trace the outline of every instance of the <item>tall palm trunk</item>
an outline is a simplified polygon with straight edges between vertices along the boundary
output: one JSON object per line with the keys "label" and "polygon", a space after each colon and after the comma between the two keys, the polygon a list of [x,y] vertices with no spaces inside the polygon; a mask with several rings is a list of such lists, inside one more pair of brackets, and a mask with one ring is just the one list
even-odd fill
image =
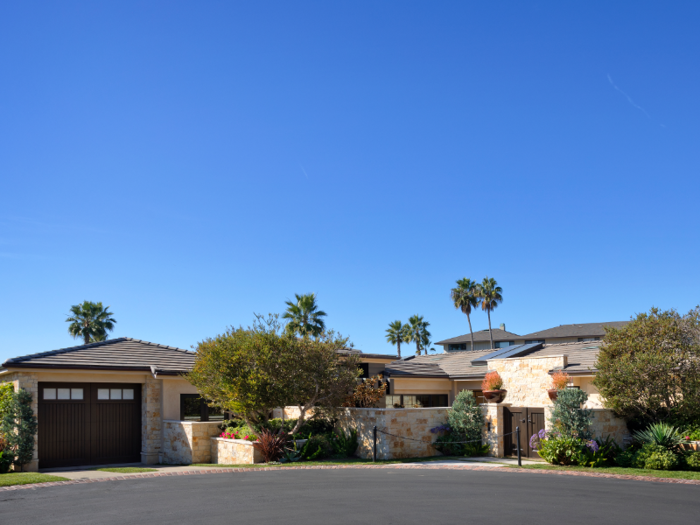
{"label": "tall palm trunk", "polygon": [[492,330],[491,326],[490,313],[490,307],[487,311],[489,327],[489,333],[490,337],[491,349],[493,349],[494,348],[493,343]]}
{"label": "tall palm trunk", "polygon": [[417,355],[419,356],[421,355],[420,348],[420,341],[418,338],[416,341],[416,347]]}
{"label": "tall palm trunk", "polygon": [[397,342],[397,349],[399,361],[401,358],[401,352],[400,347],[401,341]]}
{"label": "tall palm trunk", "polygon": [[472,352],[474,349],[473,333],[472,326],[470,319],[470,315],[467,313],[468,321],[470,329],[471,340],[471,344],[470,349]]}

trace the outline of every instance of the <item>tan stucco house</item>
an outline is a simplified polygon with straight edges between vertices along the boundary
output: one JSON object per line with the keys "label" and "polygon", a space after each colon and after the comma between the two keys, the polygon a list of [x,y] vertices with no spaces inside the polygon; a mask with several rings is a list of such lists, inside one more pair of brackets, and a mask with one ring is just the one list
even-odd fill
{"label": "tan stucco house", "polygon": [[[220,432],[219,426],[224,417],[220,410],[208,407],[195,388],[182,376],[193,367],[196,354],[191,351],[129,338],[116,338],[110,340],[8,359],[0,369],[0,383],[12,382],[16,389],[25,389],[32,394],[34,411],[39,422],[34,459],[24,470],[122,463],[200,463],[212,461],[210,440]],[[378,354],[364,354],[357,350],[346,350],[359,355],[364,377],[382,373],[385,364],[393,361],[398,357]]]}

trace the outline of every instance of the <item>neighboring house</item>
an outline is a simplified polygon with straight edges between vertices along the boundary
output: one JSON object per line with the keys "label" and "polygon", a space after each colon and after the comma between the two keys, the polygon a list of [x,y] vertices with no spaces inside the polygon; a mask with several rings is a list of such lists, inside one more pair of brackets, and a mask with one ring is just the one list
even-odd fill
{"label": "neighboring house", "polygon": [[[593,382],[596,372],[595,366],[601,342],[579,341],[551,344],[535,343],[516,345],[505,348],[422,356],[395,362],[387,366],[386,373],[390,380],[390,390],[385,406],[412,408],[443,406],[450,406],[458,392],[465,390],[473,391],[479,403],[485,403],[480,384],[487,372],[496,371],[501,375],[507,395],[503,403],[486,405],[490,430],[493,426],[493,437],[513,432],[518,425],[525,440],[545,426],[546,415],[552,404],[547,392],[551,385],[551,374],[557,370],[563,370],[571,376],[570,388],[579,388],[587,392],[589,397],[585,407],[594,409],[596,435],[611,434],[620,444],[627,434],[626,425],[603,408],[601,398]],[[494,437],[496,442],[492,443],[497,455],[510,454],[518,450],[513,440]],[[521,452],[527,456],[530,449],[525,441],[521,443]]]}
{"label": "neighboring house", "polygon": [[[494,348],[525,344],[542,343],[549,344],[573,342],[580,342],[599,341],[605,334],[604,327],[620,328],[626,325],[629,321],[615,322],[575,324],[564,325],[520,336],[505,330],[505,325],[501,324],[499,329],[493,329]],[[470,333],[461,336],[448,339],[435,343],[442,346],[445,352],[451,352],[471,350],[470,346],[471,338]],[[486,350],[491,348],[489,329],[474,332],[474,350]]]}
{"label": "neighboring house", "polygon": [[[220,433],[219,426],[225,415],[219,410],[209,407],[183,375],[193,368],[196,353],[190,351],[131,338],[118,338],[111,340],[14,358],[3,363],[0,373],[0,383],[13,382],[16,389],[22,388],[32,393],[32,406],[39,423],[34,459],[24,470],[119,463],[186,463],[211,461],[210,438]],[[364,371],[373,375],[383,371],[384,366],[398,357],[352,351],[359,354]]]}

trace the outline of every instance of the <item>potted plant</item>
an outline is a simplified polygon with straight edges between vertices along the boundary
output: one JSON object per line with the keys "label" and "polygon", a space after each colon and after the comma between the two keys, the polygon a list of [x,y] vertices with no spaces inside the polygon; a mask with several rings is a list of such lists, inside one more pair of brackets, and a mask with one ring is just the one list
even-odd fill
{"label": "potted plant", "polygon": [[557,370],[552,376],[552,388],[548,390],[548,397],[553,401],[557,400],[558,392],[565,389],[570,381],[570,377],[565,371]]}
{"label": "potted plant", "polygon": [[482,383],[482,389],[485,399],[489,402],[499,403],[502,402],[506,394],[506,390],[502,390],[503,383],[502,379],[497,371],[493,371],[486,374]]}

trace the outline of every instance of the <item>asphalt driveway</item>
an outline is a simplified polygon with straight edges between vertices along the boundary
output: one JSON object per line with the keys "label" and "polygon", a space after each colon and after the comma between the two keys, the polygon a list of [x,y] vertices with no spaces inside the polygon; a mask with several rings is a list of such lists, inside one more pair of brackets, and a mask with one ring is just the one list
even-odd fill
{"label": "asphalt driveway", "polygon": [[556,525],[696,523],[700,514],[700,487],[622,480],[503,472],[388,468],[384,469],[294,470],[133,479],[80,485],[49,487],[0,493],[0,519],[1,523],[80,524],[147,524],[280,523],[312,525],[319,524],[402,524],[463,523],[483,525],[525,524]]}

